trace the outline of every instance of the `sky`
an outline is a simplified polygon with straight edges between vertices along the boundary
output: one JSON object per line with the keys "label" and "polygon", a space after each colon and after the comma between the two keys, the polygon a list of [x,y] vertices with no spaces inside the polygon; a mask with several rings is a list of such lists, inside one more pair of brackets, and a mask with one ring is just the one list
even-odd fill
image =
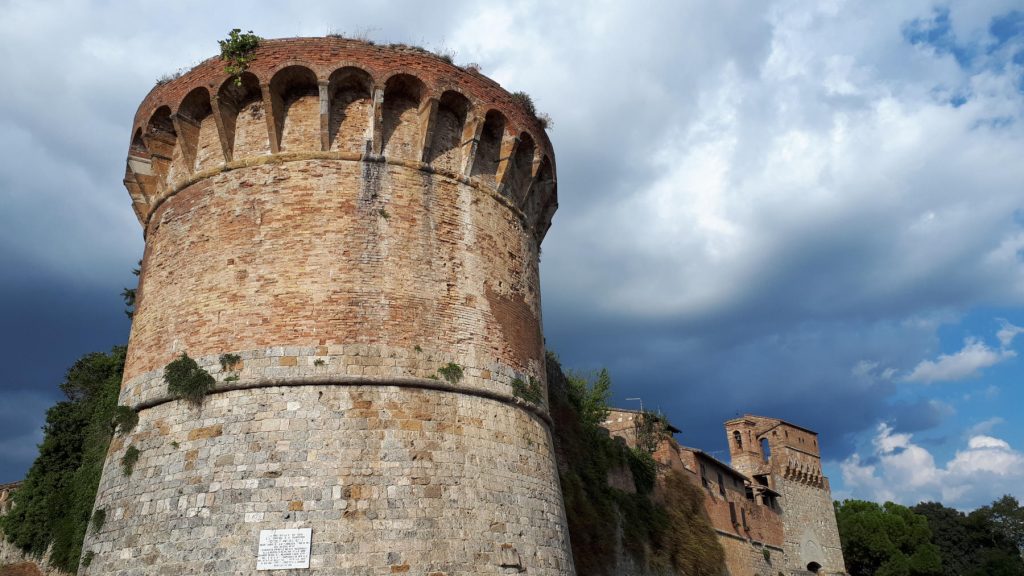
{"label": "sky", "polygon": [[236,27],[270,38],[334,33],[413,44],[453,54],[457,64],[473,62],[510,91],[526,91],[555,122],[549,133],[557,155],[560,206],[543,246],[541,267],[545,340],[568,368],[584,371],[607,367],[614,377],[613,404],[662,410],[681,431],[678,440],[727,458],[723,421],[745,412],[780,417],[817,431],[835,497],[906,503],[933,499],[967,511],[1009,492],[1024,500],[1024,198],[1024,2],[1017,0],[858,2],[835,0],[695,0],[516,2],[449,1],[247,2],[67,0],[0,0],[0,327],[0,347],[6,359],[0,385],[0,483],[21,478],[34,457],[46,408],[60,398],[58,385],[74,358],[126,342],[129,326],[120,296],[142,251],[142,235],[121,182],[133,113],[156,79],[217,54],[217,40]]}

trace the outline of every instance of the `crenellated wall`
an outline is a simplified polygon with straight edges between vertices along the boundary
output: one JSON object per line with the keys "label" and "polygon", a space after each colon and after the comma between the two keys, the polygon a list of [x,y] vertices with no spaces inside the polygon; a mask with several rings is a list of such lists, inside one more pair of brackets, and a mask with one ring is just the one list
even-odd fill
{"label": "crenellated wall", "polygon": [[845,566],[828,479],[822,473],[817,433],[786,421],[747,414],[741,417],[727,421],[725,426],[733,466],[753,478],[755,488],[763,486],[779,494],[781,499],[787,570],[791,573],[845,574]]}
{"label": "crenellated wall", "polygon": [[[572,563],[546,408],[516,396],[515,380],[545,383],[538,250],[557,206],[553,153],[541,125],[495,82],[424,52],[332,38],[265,40],[244,74],[229,79],[219,58],[208,60],[181,77],[153,89],[140,106],[133,128],[125,182],[147,239],[120,401],[139,410],[139,426],[126,438],[112,443],[95,505],[108,513],[101,531],[87,534],[85,550],[95,555],[81,574],[198,573],[253,573],[260,529],[308,527],[313,530],[311,574],[571,574]],[[217,384],[199,408],[170,397],[162,370],[184,352],[212,374]],[[141,451],[133,472],[124,475],[120,461],[130,448]],[[462,369],[462,378],[442,378],[443,368],[455,363]],[[224,354],[238,355],[237,363],[221,366]]]}

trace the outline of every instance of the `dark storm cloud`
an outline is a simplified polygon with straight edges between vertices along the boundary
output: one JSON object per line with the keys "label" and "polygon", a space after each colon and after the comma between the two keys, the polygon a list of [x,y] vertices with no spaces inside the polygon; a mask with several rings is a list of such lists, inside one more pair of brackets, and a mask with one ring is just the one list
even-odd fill
{"label": "dark storm cloud", "polygon": [[[1024,180],[1021,75],[1010,4],[950,3],[940,37],[980,45],[966,69],[949,50],[905,32],[937,23],[931,2],[913,0],[884,6],[844,3],[654,2],[639,10],[626,3],[314,3],[277,4],[177,2],[118,5],[102,2],[10,2],[0,25],[0,51],[8,87],[0,97],[0,258],[16,272],[3,283],[3,347],[15,356],[34,359],[3,384],[5,397],[36,407],[56,397],[55,386],[74,357],[124,341],[126,326],[117,296],[141,250],[141,235],[120,182],[131,117],[156,78],[215,54],[215,40],[235,26],[269,37],[322,34],[331,31],[451,50],[459,63],[477,62],[507,89],[527,91],[556,124],[550,135],[557,152],[560,208],[542,251],[544,322],[547,341],[569,367],[612,369],[617,404],[639,395],[647,406],[662,409],[683,431],[684,443],[724,449],[721,421],[743,411],[787,418],[820,431],[826,458],[841,459],[853,450],[852,435],[887,419],[900,431],[926,430],[951,415],[925,395],[895,402],[903,376],[923,359],[936,357],[937,330],[978,305],[1021,306],[1024,292],[1022,205],[1018,184]],[[13,479],[29,458],[0,443],[0,470]],[[9,435],[33,438],[42,414],[33,421],[4,418]]]}

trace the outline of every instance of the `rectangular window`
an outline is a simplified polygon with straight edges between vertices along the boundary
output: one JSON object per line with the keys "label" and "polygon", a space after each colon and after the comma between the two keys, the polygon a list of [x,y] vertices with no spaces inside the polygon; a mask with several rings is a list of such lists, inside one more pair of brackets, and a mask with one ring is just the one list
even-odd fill
{"label": "rectangular window", "polygon": [[717,472],[717,476],[719,491],[722,496],[725,496],[726,493],[723,476],[721,472]]}
{"label": "rectangular window", "polygon": [[731,521],[733,525],[737,525],[736,505],[732,502],[729,503],[729,508]]}
{"label": "rectangular window", "polygon": [[747,518],[745,513],[745,509],[741,508],[741,513],[742,525],[745,530],[749,530],[749,528],[747,522]]}

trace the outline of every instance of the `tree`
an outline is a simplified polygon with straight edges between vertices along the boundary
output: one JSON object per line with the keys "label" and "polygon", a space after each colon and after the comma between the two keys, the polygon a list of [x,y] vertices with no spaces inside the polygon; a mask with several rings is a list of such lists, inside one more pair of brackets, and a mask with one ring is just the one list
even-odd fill
{"label": "tree", "polygon": [[1010,495],[1004,495],[1003,497],[995,501],[990,505],[981,508],[974,512],[981,515],[990,521],[998,532],[1016,546],[1019,554],[1024,558],[1024,507],[1021,506],[1016,498]]}
{"label": "tree", "polygon": [[52,544],[50,563],[69,573],[77,572],[83,539],[87,531],[106,453],[114,430],[113,425],[124,365],[125,347],[115,347],[109,354],[97,353],[88,354],[77,361],[68,371],[60,388],[68,398],[47,410],[43,441],[39,448],[39,454],[29,471],[23,484],[13,495],[14,507],[0,522],[7,539],[29,554],[40,558]]}
{"label": "tree", "polygon": [[926,517],[915,514],[906,507],[889,502],[881,506],[876,503],[854,500],[846,500],[836,504],[836,515],[846,566],[852,576],[942,576],[942,565],[939,550],[931,541],[931,534]]}
{"label": "tree", "polygon": [[925,517],[932,532],[932,541],[941,553],[944,576],[1024,576],[1024,564],[1018,556],[1016,547],[999,532],[987,516],[977,511],[968,515],[935,502],[927,502],[911,507],[912,511]]}

